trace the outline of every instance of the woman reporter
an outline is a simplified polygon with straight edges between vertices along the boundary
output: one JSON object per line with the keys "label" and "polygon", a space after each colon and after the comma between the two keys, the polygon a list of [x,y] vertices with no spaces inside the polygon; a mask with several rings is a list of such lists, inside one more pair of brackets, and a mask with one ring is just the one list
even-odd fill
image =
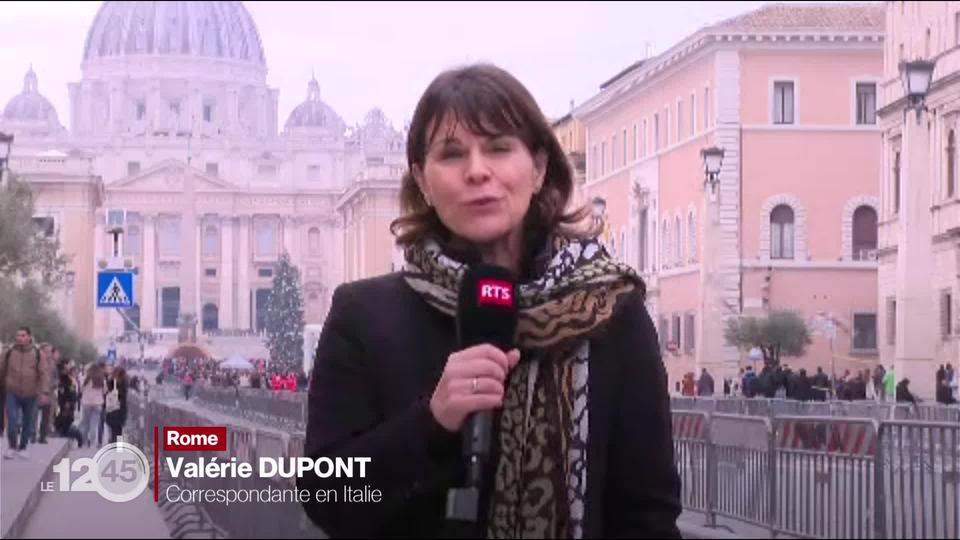
{"label": "woman reporter", "polygon": [[[304,503],[308,516],[330,536],[438,536],[444,534],[447,489],[462,485],[465,473],[459,431],[470,412],[493,411],[493,446],[480,499],[481,526],[487,537],[678,537],[679,479],[674,466],[668,393],[656,332],[644,305],[645,285],[630,267],[613,261],[590,233],[581,229],[587,211],[565,213],[574,186],[568,161],[533,97],[512,75],[491,65],[475,65],[442,73],[429,86],[417,105],[407,139],[408,172],[401,183],[401,216],[390,227],[405,250],[405,271],[338,286],[318,345],[310,389],[306,457],[370,457],[365,478],[300,478],[301,489],[370,487],[382,491],[380,503]],[[503,351],[486,344],[457,351],[455,321],[458,288],[466,265],[481,261],[510,269],[518,279],[516,350]]]}

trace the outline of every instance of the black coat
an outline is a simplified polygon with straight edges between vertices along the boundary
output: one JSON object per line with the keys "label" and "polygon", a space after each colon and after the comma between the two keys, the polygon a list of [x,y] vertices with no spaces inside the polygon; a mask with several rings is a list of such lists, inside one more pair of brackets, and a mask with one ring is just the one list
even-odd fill
{"label": "black coat", "polygon": [[[365,478],[320,478],[312,474],[298,480],[299,487],[311,490],[311,501],[318,488],[337,490],[338,503],[305,503],[308,516],[330,536],[436,536],[443,534],[447,490],[463,478],[460,437],[445,430],[432,416],[428,403],[448,356],[456,351],[454,319],[429,306],[397,273],[338,286],[318,344],[309,395],[309,409],[305,449],[306,457],[370,457]],[[680,512],[680,483],[674,462],[671,423],[665,371],[660,358],[656,332],[638,292],[613,317],[603,336],[592,339],[589,378],[589,435],[584,537],[679,537],[676,521]],[[380,489],[384,498],[378,503],[343,503],[344,485]],[[492,478],[492,467],[487,468],[487,486]]]}

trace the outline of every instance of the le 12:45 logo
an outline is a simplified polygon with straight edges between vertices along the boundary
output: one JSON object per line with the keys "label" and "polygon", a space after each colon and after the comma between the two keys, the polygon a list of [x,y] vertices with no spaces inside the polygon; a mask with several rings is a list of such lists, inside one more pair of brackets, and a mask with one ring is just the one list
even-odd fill
{"label": "le 12:45 logo", "polygon": [[[41,486],[41,491],[95,492],[108,501],[121,503],[135,499],[146,489],[149,479],[150,466],[146,457],[140,449],[128,443],[120,442],[109,444],[100,449],[93,458],[63,459],[52,468],[58,477],[58,487],[54,488],[55,482],[49,482]],[[71,473],[81,473],[73,479]]]}

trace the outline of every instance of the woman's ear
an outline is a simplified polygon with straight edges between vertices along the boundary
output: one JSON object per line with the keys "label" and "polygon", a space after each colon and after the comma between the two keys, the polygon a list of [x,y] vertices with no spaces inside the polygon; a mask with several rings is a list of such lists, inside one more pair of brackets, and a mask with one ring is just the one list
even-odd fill
{"label": "woman's ear", "polygon": [[543,150],[539,150],[534,157],[534,192],[539,192],[543,186],[548,163],[548,158],[546,152]]}
{"label": "woman's ear", "polygon": [[417,164],[413,164],[411,171],[415,181],[421,192],[421,195],[427,205],[432,207],[432,205],[428,191],[428,187],[425,181],[422,167]]}

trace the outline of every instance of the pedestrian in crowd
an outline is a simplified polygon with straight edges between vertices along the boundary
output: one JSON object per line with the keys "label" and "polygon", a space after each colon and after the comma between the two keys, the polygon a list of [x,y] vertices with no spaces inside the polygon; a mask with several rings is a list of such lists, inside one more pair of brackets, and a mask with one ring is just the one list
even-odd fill
{"label": "pedestrian in crowd", "polygon": [[54,428],[59,437],[76,438],[78,448],[83,446],[83,436],[80,430],[74,426],[75,414],[79,406],[79,400],[78,387],[75,380],[76,368],[71,367],[69,361],[61,361],[58,367],[57,413],[54,419]]}
{"label": "pedestrian in crowd", "polygon": [[80,398],[81,408],[81,419],[80,430],[88,446],[92,446],[93,441],[98,441],[98,428],[100,424],[103,412],[106,383],[106,371],[104,365],[98,362],[89,365],[83,384]]}
{"label": "pedestrian in crowd", "polygon": [[6,399],[8,449],[4,453],[3,457],[8,460],[17,457],[28,459],[27,446],[32,437],[35,426],[35,416],[38,399],[43,398],[49,399],[50,391],[49,385],[51,365],[33,342],[32,333],[28,327],[20,327],[16,333],[14,346],[6,350],[0,357],[0,385],[4,388]]}
{"label": "pedestrian in crowd", "polygon": [[194,383],[194,380],[192,375],[188,370],[184,375],[182,379],[183,388],[186,402],[190,400],[190,393]]}
{"label": "pedestrian in crowd", "polygon": [[[38,423],[33,431],[33,435],[31,439],[31,443],[47,444],[47,436],[51,427],[53,400],[52,394],[56,387],[56,369],[48,369],[49,380],[44,382],[44,388],[48,389],[48,394],[39,396],[37,401],[38,413],[36,416]],[[51,367],[55,367],[59,359],[59,353],[50,343],[42,343],[39,347],[41,352],[41,356]]]}
{"label": "pedestrian in crowd", "polygon": [[101,400],[101,410],[99,418],[99,422],[97,428],[97,443],[98,447],[103,446],[103,437],[105,429],[106,411],[106,401],[105,397],[106,391],[106,383],[112,376],[114,366],[102,361],[99,363],[104,376],[104,399]]}
{"label": "pedestrian in crowd", "polygon": [[728,378],[724,378],[724,396],[726,397],[730,397],[732,389],[731,384],[731,380]]}
{"label": "pedestrian in crowd", "polygon": [[863,376],[866,381],[866,392],[865,399],[876,402],[879,398],[879,394],[876,386],[874,380],[874,376],[871,374],[869,369],[863,371]]}
{"label": "pedestrian in crowd", "polygon": [[884,373],[883,382],[885,397],[889,402],[900,401],[897,397],[897,383],[893,365],[891,365],[889,370]]}
{"label": "pedestrian in crowd", "polygon": [[960,402],[960,381],[960,377],[951,364],[947,364],[946,369],[948,382],[947,383],[949,389],[952,397],[955,403]]}
{"label": "pedestrian in crowd", "polygon": [[682,395],[688,397],[694,397],[696,394],[696,385],[693,373],[686,373],[684,376],[682,386]]}
{"label": "pedestrian in crowd", "polygon": [[884,378],[886,371],[882,365],[877,365],[874,371],[873,377],[873,381],[878,401],[887,401],[887,393],[884,384]]}
{"label": "pedestrian in crowd", "polygon": [[824,372],[822,366],[817,366],[817,372],[814,376],[812,382],[812,394],[815,401],[825,402],[830,394],[830,381],[828,377]]}
{"label": "pedestrian in crowd", "polygon": [[808,376],[805,368],[801,368],[796,379],[796,399],[806,402],[812,400],[811,385],[811,380]]}
{"label": "pedestrian in crowd", "polygon": [[714,396],[715,384],[713,379],[705,367],[702,370],[701,376],[697,383],[697,395],[703,397]]}
{"label": "pedestrian in crowd", "polygon": [[745,373],[741,383],[743,395],[748,398],[754,398],[757,392],[755,386],[757,376],[752,366],[746,366]]}
{"label": "pedestrian in crowd", "polygon": [[[490,488],[479,491],[478,535],[491,538],[679,537],[680,483],[674,459],[667,381],[655,328],[644,305],[645,286],[632,268],[613,259],[592,234],[582,232],[579,224],[590,218],[587,207],[567,215],[574,188],[570,162],[533,97],[511,74],[490,65],[475,65],[445,72],[431,83],[414,111],[406,146],[409,166],[401,184],[401,216],[391,227],[405,255],[407,271],[341,285],[335,292],[315,355],[304,456],[369,456],[365,479],[299,475],[300,489],[376,485],[384,494],[377,511],[352,503],[305,501],[306,514],[331,537],[441,537],[447,525],[445,499],[463,471],[461,426],[475,412],[491,411],[493,448],[481,474]],[[504,351],[488,343],[458,350],[454,322],[462,265],[475,262],[501,265],[516,276],[519,311],[516,348]],[[575,427],[589,416],[590,432]]]}
{"label": "pedestrian in crowd", "polygon": [[896,385],[896,402],[907,402],[915,404],[913,405],[918,405],[919,400],[913,395],[909,389],[910,379],[905,377]]}
{"label": "pedestrian in crowd", "polygon": [[934,375],[935,400],[939,403],[946,404],[948,400],[949,392],[949,388],[947,385],[946,376],[946,372],[944,364],[941,364],[936,371]]}
{"label": "pedestrian in crowd", "polygon": [[109,443],[113,443],[117,441],[117,437],[122,435],[123,428],[125,424],[127,416],[127,400],[128,384],[126,372],[122,367],[115,369],[107,383],[107,392],[105,401],[106,419],[106,423],[110,429]]}

